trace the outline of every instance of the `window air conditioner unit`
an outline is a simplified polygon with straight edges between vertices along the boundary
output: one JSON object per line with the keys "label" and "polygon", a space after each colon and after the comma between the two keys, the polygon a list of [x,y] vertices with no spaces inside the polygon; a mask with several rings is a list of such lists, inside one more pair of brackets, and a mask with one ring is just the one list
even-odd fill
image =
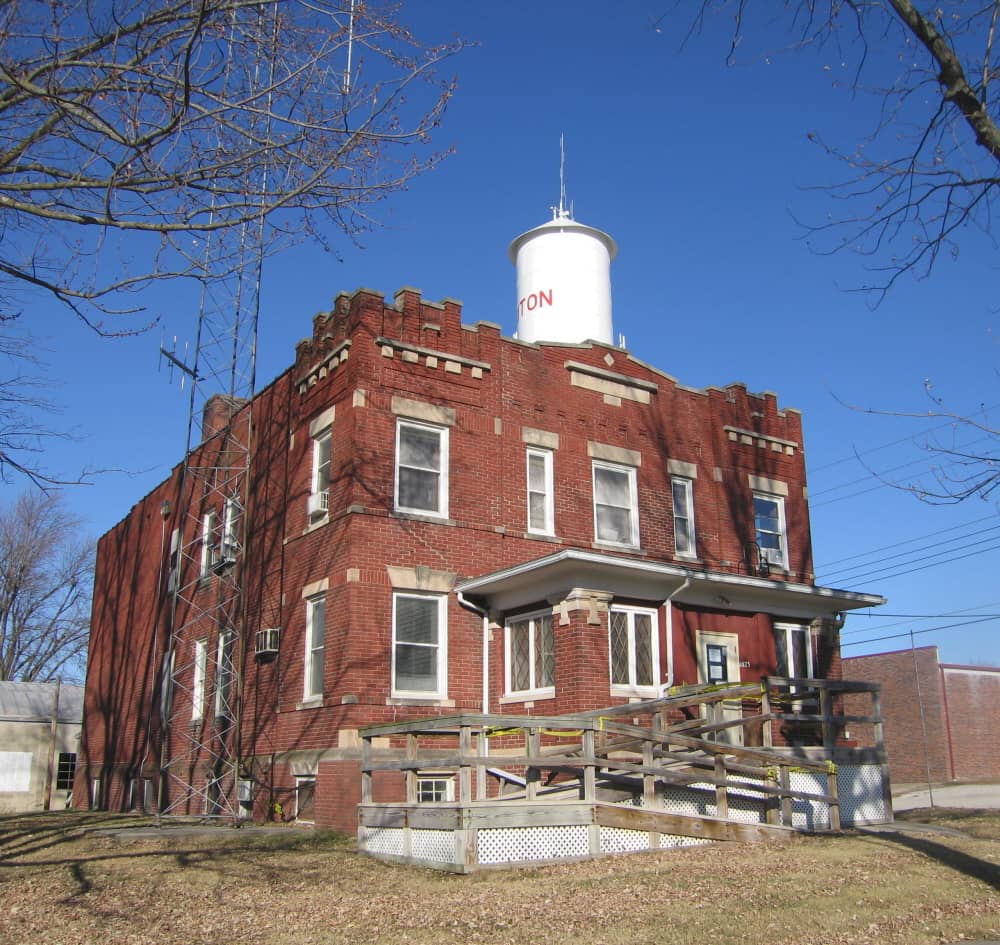
{"label": "window air conditioner unit", "polygon": [[280,632],[279,628],[268,628],[257,631],[255,645],[255,655],[259,662],[268,662],[272,660],[276,657],[278,652]]}
{"label": "window air conditioner unit", "polygon": [[238,550],[236,543],[232,540],[224,541],[220,545],[216,556],[212,566],[213,571],[217,574],[223,573],[226,569],[235,564]]}
{"label": "window air conditioner unit", "polygon": [[328,489],[320,492],[311,494],[308,499],[308,515],[317,517],[326,514],[329,508],[329,494]]}

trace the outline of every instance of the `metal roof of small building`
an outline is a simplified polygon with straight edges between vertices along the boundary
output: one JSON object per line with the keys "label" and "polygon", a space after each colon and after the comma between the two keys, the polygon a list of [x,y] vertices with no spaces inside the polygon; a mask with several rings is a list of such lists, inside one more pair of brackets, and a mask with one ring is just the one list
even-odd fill
{"label": "metal roof of small building", "polygon": [[[47,721],[51,719],[56,683],[20,682],[0,681],[0,720],[13,721]],[[84,686],[63,684],[60,686],[58,716],[59,721],[67,723],[80,722],[82,718],[84,695]]]}

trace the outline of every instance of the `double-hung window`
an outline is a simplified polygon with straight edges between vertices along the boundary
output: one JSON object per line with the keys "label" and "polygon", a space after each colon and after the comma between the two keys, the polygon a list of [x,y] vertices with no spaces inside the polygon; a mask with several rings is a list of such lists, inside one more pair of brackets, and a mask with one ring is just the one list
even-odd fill
{"label": "double-hung window", "polygon": [[507,624],[506,645],[507,692],[512,693],[554,694],[554,682],[555,659],[552,617],[550,613],[518,618]]}
{"label": "double-hung window", "polygon": [[656,610],[631,607],[613,607],[609,614],[610,664],[612,693],[620,695],[655,695],[659,679],[658,623]]}
{"label": "double-hung window", "polygon": [[312,463],[311,489],[308,505],[308,512],[311,520],[317,520],[328,514],[329,506],[329,494],[331,479],[332,435],[330,428],[326,428],[315,435],[312,439],[313,452]]}
{"label": "double-hung window", "polygon": [[395,508],[400,511],[444,517],[448,515],[448,428],[399,419],[397,423]]}
{"label": "double-hung window", "polygon": [[235,670],[234,663],[235,634],[229,630],[224,630],[219,633],[217,652],[215,704],[215,716],[218,718],[233,719],[233,687]]}
{"label": "double-hung window", "polygon": [[393,598],[393,638],[392,691],[394,696],[406,698],[445,698],[447,693],[446,667],[447,661],[446,596],[396,592]]}
{"label": "double-hung window", "polygon": [[223,507],[223,519],[219,560],[220,564],[233,564],[236,560],[240,549],[239,538],[240,519],[242,510],[238,497],[233,496],[225,499]]}
{"label": "double-hung window", "polygon": [[553,453],[549,450],[528,448],[527,453],[527,516],[528,532],[537,534],[554,535],[553,482]]}
{"label": "double-hung window", "polygon": [[304,680],[304,700],[321,698],[323,694],[326,611],[325,597],[320,596],[306,599],[306,630]]}
{"label": "double-hung window", "polygon": [[784,499],[776,495],[758,492],[753,492],[753,501],[756,542],[764,559],[770,564],[786,570],[788,566],[787,549],[787,538],[784,507]]}
{"label": "double-hung window", "polygon": [[673,477],[671,482],[672,492],[674,537],[676,554],[680,556],[692,557],[696,556],[696,545],[693,494],[693,484],[691,479],[683,477]]}
{"label": "double-hung window", "polygon": [[789,678],[813,678],[813,659],[810,629],[807,625],[789,624],[775,624],[775,631],[779,674]]}
{"label": "double-hung window", "polygon": [[634,467],[595,460],[593,464],[593,486],[596,541],[611,544],[633,547],[638,546],[638,508],[636,490],[636,471]]}
{"label": "double-hung window", "polygon": [[192,721],[197,721],[203,718],[204,710],[207,666],[208,646],[207,640],[202,639],[194,641],[193,664],[192,699]]}
{"label": "double-hung window", "polygon": [[215,536],[216,530],[216,512],[212,510],[203,514],[202,525],[199,574],[201,578],[207,578],[216,562]]}

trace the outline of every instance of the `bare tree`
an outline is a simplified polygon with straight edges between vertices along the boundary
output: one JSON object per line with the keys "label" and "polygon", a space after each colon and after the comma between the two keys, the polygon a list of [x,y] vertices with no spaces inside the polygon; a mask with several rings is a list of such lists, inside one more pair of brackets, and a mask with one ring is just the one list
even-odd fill
{"label": "bare tree", "polygon": [[[754,3],[749,0],[704,0],[690,29],[697,32],[710,14],[729,14],[734,25],[728,59],[763,54],[744,45],[751,17],[760,16],[765,42],[774,42],[768,51],[817,49],[829,57],[831,70],[849,72],[852,91],[873,93],[879,102],[876,125],[849,148],[827,142],[819,131],[809,136],[846,167],[844,179],[826,189],[843,201],[843,210],[811,229],[819,252],[850,249],[872,257],[873,282],[863,287],[880,298],[902,275],[928,276],[942,253],[958,253],[959,231],[971,225],[991,234],[993,211],[1000,187],[1000,106],[991,86],[1000,76],[1000,0],[976,3],[952,0],[919,6],[909,0],[787,0],[780,5]],[[656,27],[664,31],[663,17]]]}
{"label": "bare tree", "polygon": [[439,161],[428,143],[454,88],[436,70],[462,43],[425,47],[398,20],[396,7],[369,0],[5,0],[0,6],[0,281],[8,314],[19,305],[25,288],[40,289],[61,301],[98,332],[114,331],[104,316],[138,311],[135,293],[156,280],[180,277],[215,280],[240,263],[239,254],[214,254],[207,268],[202,244],[212,234],[266,222],[263,244],[271,250],[305,236],[325,241],[334,233],[355,234],[370,225],[369,207]]}
{"label": "bare tree", "polygon": [[88,637],[94,553],[93,544],[81,538],[80,523],[66,508],[58,493],[35,492],[22,495],[14,504],[0,510],[0,680],[43,681],[59,678],[82,681]]}

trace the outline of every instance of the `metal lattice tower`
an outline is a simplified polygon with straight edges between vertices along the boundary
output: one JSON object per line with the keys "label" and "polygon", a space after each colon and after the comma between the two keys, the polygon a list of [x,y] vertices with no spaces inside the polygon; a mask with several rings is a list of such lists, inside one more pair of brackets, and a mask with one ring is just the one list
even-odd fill
{"label": "metal lattice tower", "polygon": [[[247,648],[243,594],[245,526],[253,432],[252,404],[255,386],[256,350],[260,282],[264,252],[264,221],[262,217],[208,234],[200,267],[201,288],[195,344],[189,360],[160,349],[191,385],[185,456],[178,493],[179,508],[173,510],[169,576],[170,622],[161,689],[161,741],[158,816],[193,814],[240,819],[242,685]],[[231,23],[230,42],[238,29],[243,53],[249,36],[258,53],[254,62],[230,53],[223,81],[232,87],[241,82],[252,100],[266,101],[273,55],[272,41],[276,4],[265,17],[259,9],[247,8],[238,15],[257,19]],[[257,140],[269,137],[268,105],[241,110],[244,134]],[[267,200],[267,166],[262,164],[255,178],[247,181],[247,199]]]}

